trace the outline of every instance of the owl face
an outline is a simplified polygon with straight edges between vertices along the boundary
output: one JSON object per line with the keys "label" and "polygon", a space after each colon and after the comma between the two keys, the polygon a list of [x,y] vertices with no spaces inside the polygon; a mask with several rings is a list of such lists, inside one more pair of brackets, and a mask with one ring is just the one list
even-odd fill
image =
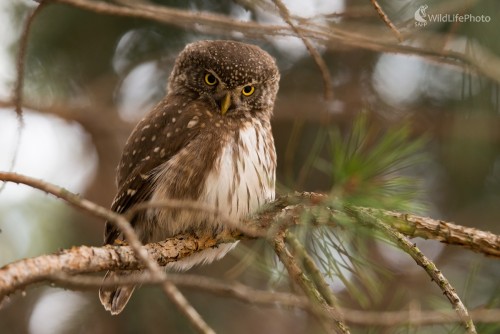
{"label": "owl face", "polygon": [[279,84],[279,72],[274,60],[269,54],[257,46],[231,41],[201,41],[187,45],[183,52],[179,55],[170,78],[168,87],[169,93],[182,94],[196,100],[202,100],[207,103],[213,112],[229,117],[234,117],[246,112],[271,114]]}

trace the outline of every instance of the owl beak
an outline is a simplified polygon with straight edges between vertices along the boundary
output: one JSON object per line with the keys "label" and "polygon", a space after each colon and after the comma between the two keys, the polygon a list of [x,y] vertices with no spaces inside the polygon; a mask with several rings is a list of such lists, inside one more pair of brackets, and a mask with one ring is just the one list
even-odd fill
{"label": "owl beak", "polygon": [[225,115],[231,105],[231,96],[229,92],[223,97],[223,98],[220,105],[220,110],[222,115]]}

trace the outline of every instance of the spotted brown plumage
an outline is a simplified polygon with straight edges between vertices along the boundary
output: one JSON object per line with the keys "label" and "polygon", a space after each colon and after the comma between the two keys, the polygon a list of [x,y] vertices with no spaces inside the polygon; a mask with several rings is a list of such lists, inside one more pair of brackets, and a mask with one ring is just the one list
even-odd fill
{"label": "spotted brown plumage", "polygon": [[[240,222],[262,205],[274,198],[276,157],[270,122],[279,82],[279,73],[273,58],[259,47],[232,41],[201,41],[187,45],[178,58],[168,81],[167,95],[155,108],[138,123],[126,143],[117,173],[118,192],[112,204],[112,210],[122,214],[138,203],[171,199],[190,200],[215,208],[236,223]],[[195,233],[199,236],[211,236],[228,228],[213,217],[201,211],[159,208],[151,208],[135,216],[131,222],[140,239],[145,243],[158,241],[186,232]],[[117,286],[110,288],[101,288],[99,295],[104,307],[113,314],[121,313],[135,288]],[[197,263],[208,263],[225,255],[236,244],[229,244],[207,250],[173,263],[171,267],[184,271]],[[106,223],[105,244],[119,243],[123,236],[111,223]],[[117,275],[138,274],[131,271],[107,272],[105,279]]]}

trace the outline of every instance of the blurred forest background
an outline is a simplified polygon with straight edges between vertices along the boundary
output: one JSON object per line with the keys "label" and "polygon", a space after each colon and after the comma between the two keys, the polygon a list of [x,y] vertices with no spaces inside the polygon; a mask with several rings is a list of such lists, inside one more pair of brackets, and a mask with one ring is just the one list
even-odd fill
{"label": "blurred forest background", "polygon": [[[165,94],[166,82],[175,58],[187,43],[202,39],[235,39],[259,45],[275,57],[283,75],[272,125],[278,153],[279,193],[301,190],[331,193],[346,201],[409,211],[500,234],[500,2],[493,0],[444,1],[390,0],[378,2],[404,37],[403,42],[382,20],[370,1],[324,0],[305,1],[285,0],[293,21],[314,31],[318,38],[309,38],[327,64],[333,97],[325,99],[322,73],[300,39],[289,33],[274,33],[183,19],[162,22],[152,19],[102,14],[53,1],[35,17],[27,44],[24,85],[24,127],[20,129],[11,101],[16,77],[16,60],[21,32],[28,16],[39,3],[32,1],[0,0],[0,170],[9,170],[16,154],[14,171],[55,183],[107,207],[115,194],[115,169],[126,139],[136,122]],[[100,305],[96,291],[70,291],[41,286],[13,296],[0,312],[1,333],[190,333],[192,328],[156,287],[141,287],[122,314],[112,318]],[[330,280],[341,305],[365,310],[450,309],[449,303],[410,257],[376,238],[343,231],[331,242],[348,252],[361,247],[360,258],[344,260]],[[103,221],[79,212],[40,192],[9,183],[0,194],[0,266],[21,258],[39,255],[76,245],[102,245]],[[209,324],[222,333],[314,333],[320,331],[314,319],[297,310],[258,307],[206,293],[182,289]],[[457,247],[416,239],[417,245],[437,263],[468,307],[500,307],[500,262]],[[288,290],[274,261],[264,262],[262,254],[270,254],[264,243],[246,242],[217,264],[193,269],[192,273],[238,281],[255,287]],[[287,27],[272,0],[158,1],[153,4],[189,11],[213,13],[246,22]],[[338,163],[334,154],[343,150],[335,145],[348,142],[357,118],[360,136],[384,138],[396,152],[380,150],[373,161],[360,157],[361,166]],[[404,150],[405,170],[390,169],[391,175],[405,176],[412,184],[395,184],[396,192],[381,189],[370,175],[388,159],[396,163]],[[490,22],[428,22],[426,26],[416,26],[414,15],[421,5],[427,5],[427,13],[488,15]],[[420,327],[402,326],[397,333],[463,333],[459,324]],[[499,333],[500,324],[478,325],[478,333]],[[388,332],[382,328],[352,327],[354,333]],[[363,261],[362,271],[351,270],[357,260]],[[131,2],[119,0],[109,3],[127,7]]]}

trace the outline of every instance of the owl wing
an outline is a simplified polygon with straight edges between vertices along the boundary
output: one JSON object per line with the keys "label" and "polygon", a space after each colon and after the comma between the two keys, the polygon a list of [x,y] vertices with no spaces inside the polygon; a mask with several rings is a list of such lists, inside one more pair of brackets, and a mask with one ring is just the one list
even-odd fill
{"label": "owl wing", "polygon": [[[187,133],[178,129],[185,130],[186,117],[182,117],[178,111],[181,104],[167,98],[161,102],[142,120],[136,126],[126,143],[118,169],[117,174],[118,192],[110,208],[117,213],[124,213],[136,204],[150,200],[154,188],[154,169],[169,160],[179,152],[195,135],[191,132]],[[120,237],[121,232],[111,222],[106,222],[104,236],[105,244],[111,244]],[[137,217],[131,221],[133,227],[138,221]]]}

